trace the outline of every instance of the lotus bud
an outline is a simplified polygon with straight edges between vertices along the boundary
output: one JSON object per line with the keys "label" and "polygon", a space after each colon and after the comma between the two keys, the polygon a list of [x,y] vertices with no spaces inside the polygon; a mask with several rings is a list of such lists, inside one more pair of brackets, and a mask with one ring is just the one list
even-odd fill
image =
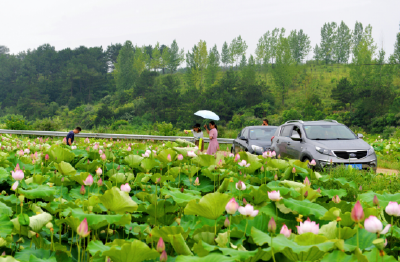
{"label": "lotus bud", "polygon": [[62,184],[64,181],[64,177],[62,177],[61,180]]}
{"label": "lotus bud", "polygon": [[15,181],[11,188],[13,191],[16,191],[17,187],[18,187],[19,183],[17,180],[16,183]]}
{"label": "lotus bud", "polygon": [[165,262],[169,259],[168,258],[166,251],[165,250],[161,253],[160,258],[160,262]]}
{"label": "lotus bud", "polygon": [[239,207],[239,205],[236,201],[235,198],[232,198],[227,204],[225,208],[228,214],[235,214]]}
{"label": "lotus bud", "polygon": [[181,187],[180,192],[183,193],[184,193],[184,187]]}
{"label": "lotus bud", "polygon": [[276,223],[273,217],[272,217],[269,222],[268,225],[268,232],[271,233],[275,233],[276,231]]}
{"label": "lotus bud", "polygon": [[292,173],[295,174],[296,172],[296,170],[294,166],[292,169]]}
{"label": "lotus bud", "polygon": [[90,173],[85,180],[83,182],[86,186],[90,186],[92,185],[94,181],[92,176]]}
{"label": "lotus bud", "polygon": [[19,195],[18,197],[21,202],[24,202],[25,197],[23,196],[25,195]]}
{"label": "lotus bud", "polygon": [[51,229],[53,228],[53,224],[50,222],[49,221],[46,225],[46,228]]}
{"label": "lotus bud", "polygon": [[167,159],[170,163],[172,161],[171,156],[172,155],[168,154]]}
{"label": "lotus bud", "polygon": [[228,218],[227,216],[224,222],[224,225],[227,229],[229,227],[230,223],[230,222]]}
{"label": "lotus bud", "polygon": [[351,212],[351,218],[354,222],[358,223],[362,221],[364,218],[364,214],[363,209],[360,203],[360,201],[357,201],[353,208]]}
{"label": "lotus bud", "polygon": [[261,167],[261,172],[264,172],[264,166]]}
{"label": "lotus bud", "polygon": [[165,244],[161,236],[158,241],[157,246],[156,248],[157,252],[162,253],[165,249]]}
{"label": "lotus bud", "polygon": [[246,199],[244,197],[243,199],[243,204],[246,205],[248,203]]}
{"label": "lotus bud", "polygon": [[337,204],[341,202],[341,200],[339,196],[337,195],[333,197],[332,200],[333,202]]}
{"label": "lotus bud", "polygon": [[120,169],[120,165],[118,165],[117,170],[118,172]]}
{"label": "lotus bud", "polygon": [[373,205],[375,206],[379,206],[379,201],[376,195],[375,195],[373,199]]}
{"label": "lotus bud", "polygon": [[277,191],[268,192],[268,198],[272,201],[279,201],[283,198],[280,196],[280,192],[279,190]]}
{"label": "lotus bud", "polygon": [[277,181],[278,179],[278,177],[276,173],[274,176],[274,180]]}
{"label": "lotus bud", "polygon": [[101,178],[97,181],[97,184],[99,187],[103,185],[103,182]]}
{"label": "lotus bud", "polygon": [[311,185],[311,183],[309,179],[307,178],[309,177],[306,177],[303,183],[304,185],[309,186]]}
{"label": "lotus bud", "polygon": [[240,179],[238,183],[236,183],[236,188],[239,190],[246,190],[246,186]]}
{"label": "lotus bud", "polygon": [[49,155],[47,153],[45,156],[45,161],[48,161],[49,159]]}
{"label": "lotus bud", "polygon": [[238,162],[240,159],[240,155],[238,154],[237,153],[234,159],[234,162]]}
{"label": "lotus bud", "polygon": [[87,192],[86,191],[84,185],[82,185],[80,190],[80,194],[83,195]]}
{"label": "lotus bud", "polygon": [[362,191],[362,186],[360,184],[359,191]]}
{"label": "lotus bud", "polygon": [[304,195],[305,198],[309,197],[308,196],[308,191],[306,191]]}
{"label": "lotus bud", "polygon": [[309,161],[309,165],[312,166],[316,166],[316,161],[313,159],[310,163]]}
{"label": "lotus bud", "polygon": [[89,229],[86,217],[80,224],[77,229],[77,234],[82,237],[87,237],[90,233],[91,232],[87,230]]}
{"label": "lotus bud", "polygon": [[6,252],[4,250],[1,256],[6,256]]}
{"label": "lotus bud", "polygon": [[96,173],[99,177],[102,173],[102,169],[100,167],[96,169]]}
{"label": "lotus bud", "polygon": [[158,184],[161,182],[161,178],[160,177],[158,178],[157,179],[155,183]]}
{"label": "lotus bud", "polygon": [[194,184],[195,186],[199,186],[200,185],[199,181],[199,177],[198,176],[195,180]]}
{"label": "lotus bud", "polygon": [[397,202],[393,202],[391,200],[386,207],[385,210],[388,215],[397,217],[400,216],[400,206]]}
{"label": "lotus bud", "polygon": [[291,229],[289,230],[287,226],[284,224],[283,225],[281,229],[280,234],[282,234],[287,238],[289,238],[291,234]]}
{"label": "lotus bud", "polygon": [[320,195],[321,191],[320,186],[317,190],[317,191]]}
{"label": "lotus bud", "polygon": [[17,181],[19,181],[23,179],[24,179],[24,172],[21,170],[17,170],[14,172],[15,171],[11,171],[13,179]]}
{"label": "lotus bud", "polygon": [[106,155],[104,153],[101,155],[101,158],[104,162],[106,159]]}
{"label": "lotus bud", "polygon": [[124,186],[124,184],[122,185],[121,186],[121,191],[128,192],[128,194],[131,190],[131,188],[127,182]]}
{"label": "lotus bud", "polygon": [[183,155],[181,154],[179,154],[177,158],[179,161],[183,160]]}
{"label": "lotus bud", "polygon": [[282,158],[281,157],[280,153],[278,156],[278,159]]}

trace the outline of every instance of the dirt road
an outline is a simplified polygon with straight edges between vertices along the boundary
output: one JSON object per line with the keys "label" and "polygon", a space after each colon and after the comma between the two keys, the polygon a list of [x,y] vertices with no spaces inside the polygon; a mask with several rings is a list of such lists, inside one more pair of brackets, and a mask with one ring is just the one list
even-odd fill
{"label": "dirt road", "polygon": [[380,173],[387,174],[391,174],[391,175],[395,174],[395,175],[399,174],[399,170],[389,169],[381,168],[377,168],[377,172],[378,174]]}

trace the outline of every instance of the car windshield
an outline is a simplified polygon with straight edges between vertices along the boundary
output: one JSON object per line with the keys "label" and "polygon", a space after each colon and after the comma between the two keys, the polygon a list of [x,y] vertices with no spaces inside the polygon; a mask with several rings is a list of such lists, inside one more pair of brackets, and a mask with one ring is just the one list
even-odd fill
{"label": "car windshield", "polygon": [[276,128],[253,128],[255,129],[250,129],[249,136],[250,140],[261,140],[270,141],[276,130]]}
{"label": "car windshield", "polygon": [[305,131],[308,138],[314,140],[349,140],[358,139],[355,135],[350,129],[345,126],[341,125],[307,125],[305,126],[304,127]]}

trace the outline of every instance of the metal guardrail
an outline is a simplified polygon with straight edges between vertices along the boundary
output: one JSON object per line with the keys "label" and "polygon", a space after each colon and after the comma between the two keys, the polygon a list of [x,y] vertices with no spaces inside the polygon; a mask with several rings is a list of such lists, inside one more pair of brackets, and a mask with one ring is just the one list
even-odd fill
{"label": "metal guardrail", "polygon": [[[91,133],[81,133],[74,135],[77,137],[81,137],[85,138],[87,137],[91,138],[110,139],[110,138],[117,139],[121,139],[144,140],[148,140],[150,139],[162,141],[174,141],[178,139],[183,139],[194,142],[194,138],[189,136],[163,136],[141,135],[117,134],[92,133]],[[21,130],[12,130],[0,129],[0,133],[7,134],[25,135],[44,136],[61,137],[65,137],[69,132],[47,131],[43,131]],[[222,138],[218,138],[218,142],[221,144],[228,144],[232,143],[234,139]],[[204,142],[209,142],[209,138],[204,138]]]}

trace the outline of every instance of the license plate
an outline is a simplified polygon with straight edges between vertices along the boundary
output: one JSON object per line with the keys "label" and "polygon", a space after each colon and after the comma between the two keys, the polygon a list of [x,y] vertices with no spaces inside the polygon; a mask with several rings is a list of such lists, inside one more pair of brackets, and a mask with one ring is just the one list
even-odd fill
{"label": "license plate", "polygon": [[346,164],[346,168],[347,167],[351,166],[354,170],[355,169],[361,170],[362,168],[362,164]]}

